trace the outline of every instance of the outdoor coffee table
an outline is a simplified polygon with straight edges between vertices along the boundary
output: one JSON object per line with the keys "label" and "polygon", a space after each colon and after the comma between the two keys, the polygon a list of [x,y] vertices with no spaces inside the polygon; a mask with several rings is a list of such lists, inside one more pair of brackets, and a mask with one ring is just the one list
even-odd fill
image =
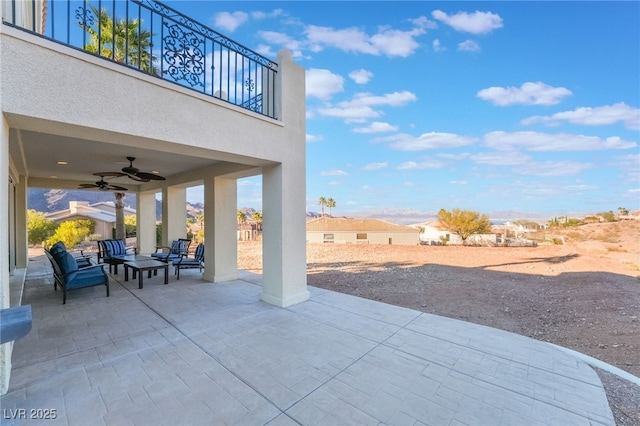
{"label": "outdoor coffee table", "polygon": [[168,270],[169,264],[149,258],[143,258],[139,257],[138,259],[130,261],[123,262],[125,277],[125,281],[128,281],[129,277],[129,268],[131,268],[133,272],[133,279],[135,279],[138,273],[138,279],[139,289],[143,289],[143,272],[148,270],[148,278],[151,278],[152,270],[155,276],[159,269],[164,269],[164,284],[168,284]]}

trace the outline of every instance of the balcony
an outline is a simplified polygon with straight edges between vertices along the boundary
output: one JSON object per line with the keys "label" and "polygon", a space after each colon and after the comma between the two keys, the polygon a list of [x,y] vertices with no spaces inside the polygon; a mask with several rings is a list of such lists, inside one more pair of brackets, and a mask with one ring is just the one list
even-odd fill
{"label": "balcony", "polygon": [[278,64],[171,8],[153,0],[97,1],[85,1],[60,0],[44,2],[40,0],[3,2],[3,23],[32,33],[101,58],[224,101],[248,110],[276,119],[276,80]]}

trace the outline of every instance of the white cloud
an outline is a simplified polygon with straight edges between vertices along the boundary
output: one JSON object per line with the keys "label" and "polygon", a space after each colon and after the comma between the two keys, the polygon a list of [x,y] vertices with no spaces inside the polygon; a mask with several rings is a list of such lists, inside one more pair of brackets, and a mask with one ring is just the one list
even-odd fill
{"label": "white cloud", "polygon": [[435,52],[438,52],[446,50],[445,48],[441,46],[441,43],[439,39],[435,39],[432,43],[432,47]]}
{"label": "white cloud", "polygon": [[372,106],[380,107],[385,106],[397,107],[406,105],[407,103],[415,101],[417,98],[413,93],[406,91],[401,92],[396,92],[379,96],[368,93],[358,93],[350,100],[341,102],[336,105],[328,105],[318,109],[317,111],[319,115],[341,118],[348,122],[363,122],[382,116],[383,112],[378,110],[374,110]]}
{"label": "white cloud", "polygon": [[429,133],[425,133],[417,137],[407,134],[400,134],[385,138],[380,138],[375,141],[382,142],[391,142],[390,148],[403,151],[415,151],[431,149],[439,149],[454,148],[472,144],[477,140],[476,138],[447,133],[440,133],[433,132]]}
{"label": "white cloud", "polygon": [[426,32],[421,28],[415,28],[410,31],[393,30],[387,27],[380,28],[378,32],[371,36],[359,29],[354,27],[342,29],[336,29],[329,27],[310,25],[305,28],[307,41],[312,51],[321,51],[326,46],[337,48],[344,51],[369,54],[378,56],[379,55],[407,57],[415,52],[420,45],[414,38]]}
{"label": "white cloud", "polygon": [[467,40],[458,44],[458,50],[463,51],[475,52],[479,52],[481,50],[480,47],[475,41],[471,40]]}
{"label": "white cloud", "polygon": [[280,16],[284,13],[283,9],[274,9],[274,10],[270,12],[256,11],[252,12],[251,15],[253,19],[259,19],[272,18]]}
{"label": "white cloud", "polygon": [[267,43],[276,44],[288,49],[292,52],[292,56],[298,58],[302,57],[302,50],[304,46],[301,42],[292,38],[284,33],[272,31],[260,31],[259,34],[262,39]]}
{"label": "white cloud", "polygon": [[466,185],[469,183],[465,180],[457,181],[458,180],[453,180],[448,183],[455,185]]}
{"label": "white cloud", "polygon": [[418,162],[412,161],[404,162],[398,165],[395,169],[402,170],[424,169],[431,168],[441,168],[445,166],[445,163],[441,161],[433,159],[428,159],[430,160]]}
{"label": "white cloud", "polygon": [[470,156],[475,163],[502,166],[514,166],[524,164],[530,161],[532,157],[513,151],[499,151],[495,152],[481,153]]}
{"label": "white cloud", "polygon": [[343,91],[344,78],[342,76],[332,73],[328,70],[311,68],[306,71],[306,96],[313,96],[323,100],[328,100],[335,94]]}
{"label": "white cloud", "polygon": [[217,27],[229,32],[233,32],[237,27],[241,25],[248,20],[249,16],[246,12],[237,11],[232,13],[228,12],[223,12],[217,13],[214,17],[214,25]]}
{"label": "white cloud", "polygon": [[485,34],[490,32],[503,26],[503,20],[499,15],[489,12],[483,12],[477,11],[473,13],[459,12],[453,15],[449,15],[440,10],[436,10],[431,13],[433,18],[446,24],[458,31],[466,32],[474,34]]}
{"label": "white cloud", "polygon": [[353,107],[349,108],[329,107],[318,108],[318,114],[324,116],[339,118],[343,119],[348,122],[364,122],[368,119],[376,118],[382,115],[382,112],[376,111],[369,107]]}
{"label": "white cloud", "polygon": [[320,172],[320,176],[346,176],[349,174],[348,173],[342,170],[338,169],[331,169],[333,170],[329,170]]}
{"label": "white cloud", "polygon": [[389,166],[387,162],[377,162],[375,163],[369,163],[362,167],[362,170],[369,171],[373,171],[383,169]]}
{"label": "white cloud", "polygon": [[496,131],[485,134],[484,139],[484,145],[493,148],[500,150],[510,150],[517,147],[531,151],[545,152],[572,151],[588,151],[618,149],[628,149],[636,147],[637,143],[623,140],[618,137],[609,137],[605,139],[594,136],[577,135],[560,133],[561,134],[551,134],[535,132],[511,132]]}
{"label": "white cloud", "polygon": [[534,116],[522,120],[522,124],[544,123],[548,125],[557,125],[563,122],[568,122],[573,124],[597,126],[604,125],[609,125],[619,123],[623,123],[626,128],[633,130],[640,130],[640,109],[632,107],[623,103],[592,108],[590,107],[584,107],[571,111],[566,111],[557,113],[550,116]]}
{"label": "white cloud", "polygon": [[394,126],[388,123],[384,122],[373,122],[368,126],[364,127],[354,128],[353,131],[357,133],[378,133],[389,132],[398,130],[398,126]]}
{"label": "white cloud", "polygon": [[584,170],[594,167],[594,165],[590,163],[582,163],[569,160],[565,160],[561,161],[554,161],[532,162],[521,165],[513,169],[513,172],[518,174],[544,177],[565,176],[578,174]]}
{"label": "white cloud", "polygon": [[324,139],[322,135],[318,135],[306,134],[306,142],[309,143],[318,142],[323,140]]}
{"label": "white cloud", "polygon": [[414,102],[417,100],[417,96],[411,92],[407,91],[397,92],[385,94],[380,96],[373,95],[370,93],[359,93],[355,94],[352,100],[341,102],[339,105],[343,107],[378,106],[393,106],[391,107],[404,106],[410,102]]}
{"label": "white cloud", "polygon": [[480,98],[489,101],[495,105],[504,106],[517,104],[532,105],[554,105],[559,103],[564,97],[572,95],[571,91],[563,87],[553,87],[541,82],[526,82],[520,88],[514,87],[492,87],[481,90],[476,94]]}
{"label": "white cloud", "polygon": [[353,80],[358,84],[365,84],[369,82],[373,76],[373,73],[367,70],[361,69],[359,70],[355,70],[350,73],[349,72],[349,77]]}

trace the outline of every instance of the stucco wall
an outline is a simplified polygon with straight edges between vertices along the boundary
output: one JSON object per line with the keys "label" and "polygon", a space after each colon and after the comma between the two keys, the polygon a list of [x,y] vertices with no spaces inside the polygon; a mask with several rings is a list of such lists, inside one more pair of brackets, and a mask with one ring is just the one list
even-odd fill
{"label": "stucco wall", "polygon": [[[307,231],[307,241],[313,243],[325,243],[325,234],[334,234],[333,242],[336,244],[357,244],[410,245],[416,245],[418,242],[418,230],[415,234],[409,233],[377,232],[341,232],[327,231],[323,232],[315,231]],[[358,239],[358,234],[366,234],[366,239]]]}
{"label": "stucco wall", "polygon": [[[156,150],[206,156],[232,161],[260,164],[256,159],[278,162],[286,161],[299,155],[298,147],[286,142],[288,129],[280,122],[164,81],[37,37],[28,38],[29,42],[6,35],[17,30],[5,29],[2,46],[2,55],[12,59],[1,63],[3,97],[2,107],[11,125],[31,130],[91,139],[109,143],[135,146],[147,139]],[[105,108],[112,101],[114,108]],[[19,118],[29,116],[28,122]]]}

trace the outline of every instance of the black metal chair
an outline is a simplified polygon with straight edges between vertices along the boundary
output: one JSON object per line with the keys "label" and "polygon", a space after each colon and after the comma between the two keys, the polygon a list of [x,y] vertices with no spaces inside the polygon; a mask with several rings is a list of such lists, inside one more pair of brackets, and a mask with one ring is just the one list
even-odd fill
{"label": "black metal chair", "polygon": [[[166,247],[160,246],[156,247],[156,252],[151,254],[152,258],[168,263],[175,261],[179,259],[183,256],[187,256],[188,254],[191,241],[190,239],[180,239],[172,241],[171,247]],[[168,249],[168,251],[164,251],[164,249]]]}
{"label": "black metal chair", "polygon": [[109,278],[103,268],[103,265],[92,265],[80,268],[77,261],[70,253],[58,251],[55,256],[47,250],[44,251],[47,256],[53,269],[54,281],[54,291],[59,286],[63,292],[63,304],[66,304],[66,299],[67,291],[82,288],[100,285],[106,285],[106,296],[109,297]]}
{"label": "black metal chair", "polygon": [[182,256],[177,260],[173,261],[173,265],[175,269],[175,275],[179,281],[180,271],[182,269],[189,269],[198,268],[201,272],[204,267],[204,244],[198,244],[194,253],[194,257],[192,259],[186,255]]}

